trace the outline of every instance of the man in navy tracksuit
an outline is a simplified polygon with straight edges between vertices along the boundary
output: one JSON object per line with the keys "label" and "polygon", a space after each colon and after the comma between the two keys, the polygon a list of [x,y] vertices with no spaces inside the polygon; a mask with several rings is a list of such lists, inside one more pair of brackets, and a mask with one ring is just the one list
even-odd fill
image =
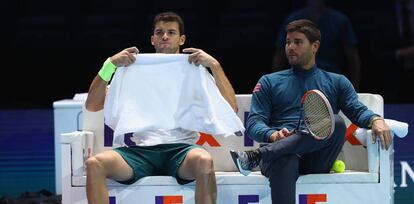
{"label": "man in navy tracksuit", "polygon": [[255,150],[242,152],[232,150],[231,154],[240,172],[246,175],[254,168],[260,164],[262,174],[269,178],[271,191],[272,203],[277,204],[295,204],[296,181],[300,174],[319,173],[325,173],[329,172],[343,145],[346,127],[342,118],[335,115],[335,132],[327,140],[318,140],[307,133],[302,131],[292,131],[297,127],[301,112],[300,99],[307,90],[317,89],[323,92],[329,101],[335,114],[341,110],[352,122],[363,128],[372,128],[374,143],[379,136],[382,148],[388,149],[390,142],[390,132],[389,128],[382,118],[370,110],[358,100],[358,96],[349,80],[342,75],[331,73],[319,69],[315,63],[315,56],[320,46],[321,33],[312,21],[301,19],[288,24],[286,28],[287,32],[285,50],[291,69],[277,72],[263,76],[259,81],[253,91],[250,113],[247,124],[247,132],[256,141],[267,144]]}

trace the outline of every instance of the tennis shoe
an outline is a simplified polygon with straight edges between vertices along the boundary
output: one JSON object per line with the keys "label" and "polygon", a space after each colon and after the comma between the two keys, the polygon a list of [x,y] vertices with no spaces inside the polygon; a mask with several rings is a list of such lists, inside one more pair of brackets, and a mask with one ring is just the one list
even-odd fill
{"label": "tennis shoe", "polygon": [[258,150],[238,151],[234,150],[230,150],[230,153],[232,157],[233,161],[241,174],[245,176],[249,175],[252,169],[253,169],[259,165],[261,158],[261,154]]}

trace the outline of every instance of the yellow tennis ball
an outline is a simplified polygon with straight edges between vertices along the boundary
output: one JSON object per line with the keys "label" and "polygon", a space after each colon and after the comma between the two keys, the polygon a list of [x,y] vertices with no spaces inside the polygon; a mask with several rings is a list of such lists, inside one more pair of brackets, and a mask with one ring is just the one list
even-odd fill
{"label": "yellow tennis ball", "polygon": [[341,160],[336,160],[333,165],[332,168],[332,170],[336,173],[343,173],[345,170],[345,163]]}

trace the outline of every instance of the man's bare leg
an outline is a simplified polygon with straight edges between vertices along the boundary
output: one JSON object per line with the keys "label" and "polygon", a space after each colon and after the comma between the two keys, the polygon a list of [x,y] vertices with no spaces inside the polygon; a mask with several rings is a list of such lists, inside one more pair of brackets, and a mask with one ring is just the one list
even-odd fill
{"label": "man's bare leg", "polygon": [[213,160],[210,154],[205,150],[201,148],[195,148],[190,150],[181,165],[178,171],[180,178],[191,180],[192,179],[196,179],[195,202],[197,204],[215,204],[217,196],[217,190],[215,174],[214,169]]}
{"label": "man's bare leg", "polygon": [[87,175],[86,186],[87,199],[89,204],[100,204],[109,203],[108,193],[106,185],[106,178],[112,178],[116,180],[123,181],[132,178],[133,174],[133,170],[118,153],[112,150],[109,150],[96,155],[87,159],[85,163]]}

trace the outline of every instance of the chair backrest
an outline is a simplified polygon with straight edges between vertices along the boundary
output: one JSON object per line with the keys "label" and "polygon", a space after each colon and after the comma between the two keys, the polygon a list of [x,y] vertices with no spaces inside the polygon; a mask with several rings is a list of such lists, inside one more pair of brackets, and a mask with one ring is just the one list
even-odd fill
{"label": "chair backrest", "polygon": [[[251,139],[245,134],[242,136],[216,137],[200,133],[200,136],[197,144],[201,145],[207,149],[211,154],[214,160],[215,171],[237,171],[230,157],[229,150],[233,149],[238,150],[245,150],[258,148],[259,144]],[[94,154],[107,150],[112,148],[110,143],[112,140],[111,131],[105,131],[109,128],[104,128],[103,111],[93,112],[87,111],[84,107],[84,122],[83,126],[85,130],[91,131],[95,133],[93,151]],[[348,169],[364,171],[368,171],[368,161],[366,149],[361,145],[347,140],[339,157],[346,162]],[[383,115],[383,100],[380,95],[370,94],[358,94],[360,100],[372,110],[379,115]],[[251,94],[238,94],[236,97],[239,109],[237,114],[245,125],[250,109],[251,99]],[[346,120],[346,125],[350,126],[350,122],[341,112],[340,114]]]}
{"label": "chair backrest", "polygon": [[[368,171],[368,162],[367,149],[358,141],[350,135],[351,138],[347,139],[338,158],[342,160],[346,163],[346,168],[349,169],[363,171]],[[359,93],[358,96],[359,100],[375,113],[384,116],[384,102],[382,96],[377,94],[363,93]],[[351,133],[352,129],[351,123],[348,118],[344,116],[342,112],[339,113],[345,120],[345,122],[348,128],[348,133]]]}

